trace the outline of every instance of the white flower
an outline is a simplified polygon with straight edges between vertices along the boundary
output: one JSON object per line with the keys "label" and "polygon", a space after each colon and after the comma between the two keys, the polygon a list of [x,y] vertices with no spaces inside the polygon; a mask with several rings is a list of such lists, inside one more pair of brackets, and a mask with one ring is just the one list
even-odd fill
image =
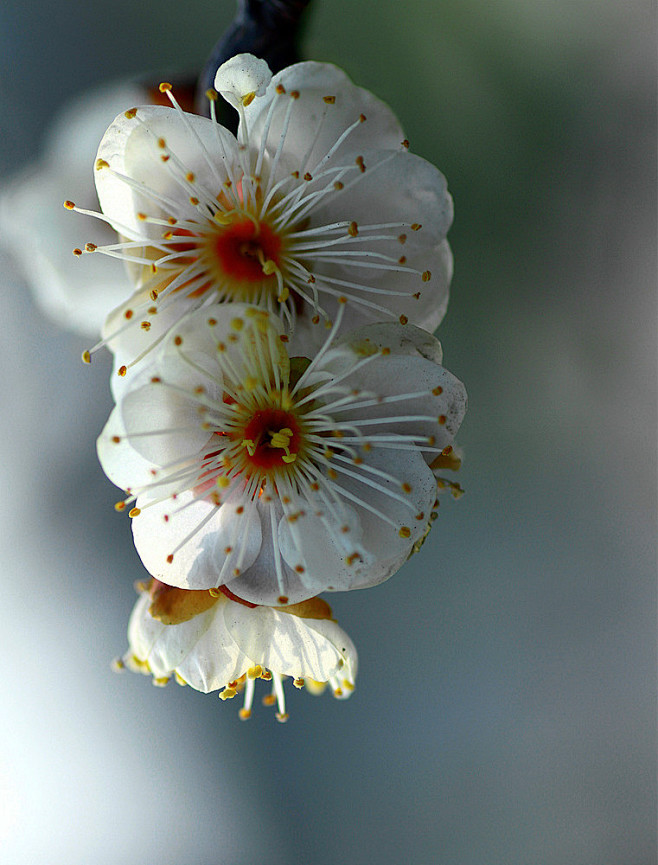
{"label": "white flower", "polygon": [[432,332],[445,313],[452,263],[445,236],[452,219],[452,204],[443,175],[427,161],[408,152],[408,143],[392,111],[369,92],[354,85],[342,71],[331,65],[309,62],[293,65],[274,76],[261,97],[266,77],[262,61],[241,54],[219,69],[218,85],[241,114],[237,139],[214,121],[216,92],[209,92],[213,120],[183,113],[167,84],[160,85],[176,107],[130,110],[115,119],[99,146],[95,176],[103,214],[125,240],[92,251],[125,258],[133,267],[139,285],[133,297],[110,317],[103,332],[121,367],[131,361],[188,311],[211,301],[253,302],[280,315],[304,345],[322,345],[325,322],[335,319],[339,296],[350,298],[350,325],[401,317]]}
{"label": "white flower", "polygon": [[165,583],[192,590],[227,585],[237,596],[257,604],[295,603],[328,590],[346,590],[376,585],[396,572],[425,533],[436,496],[436,481],[429,463],[449,447],[465,413],[464,385],[440,365],[440,346],[434,337],[408,324],[369,325],[332,344],[342,316],[340,311],[332,332],[313,360],[288,356],[282,323],[273,313],[240,304],[216,304],[186,317],[129,383],[98,441],[99,458],[110,479],[129,493],[118,509],[137,503],[130,511],[136,547],[149,573]]}
{"label": "white flower", "polygon": [[[0,197],[0,238],[19,261],[37,301],[45,313],[60,325],[89,337],[98,336],[109,311],[131,295],[133,288],[121,262],[108,257],[101,262],[87,259],[72,263],[71,250],[79,244],[80,223],[62,208],[62,202],[71,195],[84,207],[97,208],[98,203],[93,176],[89,164],[97,150],[98,140],[115,114],[128,103],[149,102],[146,90],[126,81],[88,92],[63,109],[49,134],[41,160],[8,182]],[[98,245],[111,243],[115,232],[99,220],[89,229],[89,240]]]}
{"label": "white flower", "polygon": [[242,719],[250,717],[256,678],[272,682],[272,693],[264,698],[265,704],[278,705],[277,720],[287,721],[283,680],[290,675],[299,689],[305,686],[315,694],[328,682],[337,698],[347,698],[353,690],[357,669],[357,653],[352,641],[333,619],[329,606],[319,597],[285,609],[251,605],[231,596],[231,592],[185,591],[152,580],[142,591],[131,616],[128,632],[129,650],[117,665],[152,675],[155,684],[165,685],[173,675],[176,681],[206,693],[218,690],[220,698],[228,700],[244,689],[244,705],[239,712]]}

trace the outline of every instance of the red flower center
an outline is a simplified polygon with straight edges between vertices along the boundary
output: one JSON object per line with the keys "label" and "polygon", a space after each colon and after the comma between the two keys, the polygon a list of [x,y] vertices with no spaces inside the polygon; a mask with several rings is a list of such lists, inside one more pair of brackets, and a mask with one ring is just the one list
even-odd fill
{"label": "red flower center", "polygon": [[266,408],[255,413],[244,430],[244,443],[251,463],[261,469],[279,468],[293,462],[300,447],[301,435],[296,419],[292,414],[282,409]]}
{"label": "red flower center", "polygon": [[220,232],[214,241],[214,250],[225,274],[239,281],[259,282],[265,279],[275,279],[274,273],[266,277],[263,271],[263,264],[267,261],[271,261],[279,268],[278,256],[281,246],[281,239],[266,223],[261,223],[258,228],[251,219],[243,219],[233,223]]}

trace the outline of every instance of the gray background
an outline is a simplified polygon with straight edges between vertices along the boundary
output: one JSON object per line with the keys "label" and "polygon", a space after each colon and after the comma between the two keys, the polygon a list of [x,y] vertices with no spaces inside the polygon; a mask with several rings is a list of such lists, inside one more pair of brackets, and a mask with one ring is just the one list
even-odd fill
{"label": "gray background", "polygon": [[[84,342],[53,327],[34,307],[19,274],[3,256],[0,398],[2,402],[1,531],[3,710],[0,719],[0,860],[11,865],[206,865],[335,865],[431,865],[651,865],[655,860],[655,521],[656,507],[655,108],[654,5],[648,1],[448,0],[316,0],[305,40],[305,56],[337,63],[392,104],[407,129],[412,149],[439,165],[448,178],[458,214],[450,236],[456,260],[451,306],[440,332],[447,366],[467,384],[471,406],[459,441],[467,453],[461,481],[468,494],[456,504],[447,499],[424,550],[385,586],[332,599],[334,610],[359,647],[358,689],[347,704],[290,690],[290,723],[279,726],[264,708],[243,725],[233,704],[175,687],[154,690],[142,676],[112,676],[108,661],[125,649],[125,626],[142,570],[129,539],[129,526],[111,508],[117,494],[95,463],[94,440],[110,409],[107,359],[85,369],[78,360]],[[46,4],[37,0],[7,0],[0,10],[0,180],[37,155],[45,127],[66,98],[104,80],[152,69],[198,68],[232,14],[233,3],[157,0]]]}

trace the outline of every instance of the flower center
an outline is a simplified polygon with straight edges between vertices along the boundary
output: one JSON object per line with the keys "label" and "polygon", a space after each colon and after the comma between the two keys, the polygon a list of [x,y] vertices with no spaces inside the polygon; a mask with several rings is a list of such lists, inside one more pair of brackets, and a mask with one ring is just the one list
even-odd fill
{"label": "flower center", "polygon": [[275,279],[275,272],[279,267],[279,253],[281,246],[281,238],[265,223],[256,224],[251,218],[237,218],[217,234],[213,240],[212,249],[225,276],[241,282],[261,282],[265,279]]}
{"label": "flower center", "polygon": [[241,444],[245,448],[250,464],[262,470],[281,468],[294,462],[300,449],[302,437],[295,416],[282,409],[266,408],[255,412],[244,430],[244,437]]}

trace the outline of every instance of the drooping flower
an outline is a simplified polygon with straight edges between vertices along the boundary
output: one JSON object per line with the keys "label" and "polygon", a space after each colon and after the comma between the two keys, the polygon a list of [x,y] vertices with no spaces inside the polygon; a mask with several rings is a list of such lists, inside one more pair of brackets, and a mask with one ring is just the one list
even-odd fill
{"label": "drooping flower", "polygon": [[128,385],[98,441],[99,458],[110,479],[129,493],[120,510],[129,505],[136,548],[149,572],[164,583],[188,589],[206,589],[226,585],[240,598],[259,604],[296,603],[326,590],[346,590],[376,585],[397,571],[425,533],[436,496],[436,480],[429,463],[450,447],[465,412],[466,395],[462,384],[440,365],[440,345],[434,337],[408,324],[371,324],[335,342],[344,304],[323,347],[312,359],[288,356],[287,335],[278,316],[243,304],[216,304],[190,315],[177,326]]}
{"label": "drooping flower", "polygon": [[155,684],[164,686],[173,676],[178,683],[206,693],[219,690],[219,697],[224,700],[232,698],[244,689],[244,704],[239,713],[242,720],[250,717],[257,678],[272,682],[272,691],[262,701],[269,705],[277,705],[277,721],[287,721],[283,680],[291,676],[297,688],[307,687],[312,693],[318,693],[328,682],[335,697],[344,698],[351,696],[357,672],[357,654],[353,643],[332,617],[330,606],[318,597],[283,609],[249,604],[236,598],[228,591],[192,591],[173,588],[154,580],[143,587],[130,619],[128,632],[129,650],[117,664],[152,676]]}
{"label": "drooping flower", "polygon": [[175,107],[132,109],[116,118],[101,142],[96,163],[96,182],[104,217],[123,237],[115,244],[85,249],[123,258],[132,266],[137,292],[108,319],[103,333],[121,368],[145,351],[185,313],[205,304],[221,301],[251,302],[280,315],[301,346],[322,345],[325,324],[334,320],[340,296],[350,299],[350,326],[401,317],[432,332],[445,313],[452,265],[446,234],[452,220],[452,204],[443,175],[427,161],[408,152],[408,143],[391,109],[332,65],[310,62],[293,65],[272,78],[264,62],[249,55],[239,55],[218,69],[215,88],[240,112],[237,139],[214,121],[217,92],[209,92],[212,120],[184,113],[167,84],[160,85]]}

